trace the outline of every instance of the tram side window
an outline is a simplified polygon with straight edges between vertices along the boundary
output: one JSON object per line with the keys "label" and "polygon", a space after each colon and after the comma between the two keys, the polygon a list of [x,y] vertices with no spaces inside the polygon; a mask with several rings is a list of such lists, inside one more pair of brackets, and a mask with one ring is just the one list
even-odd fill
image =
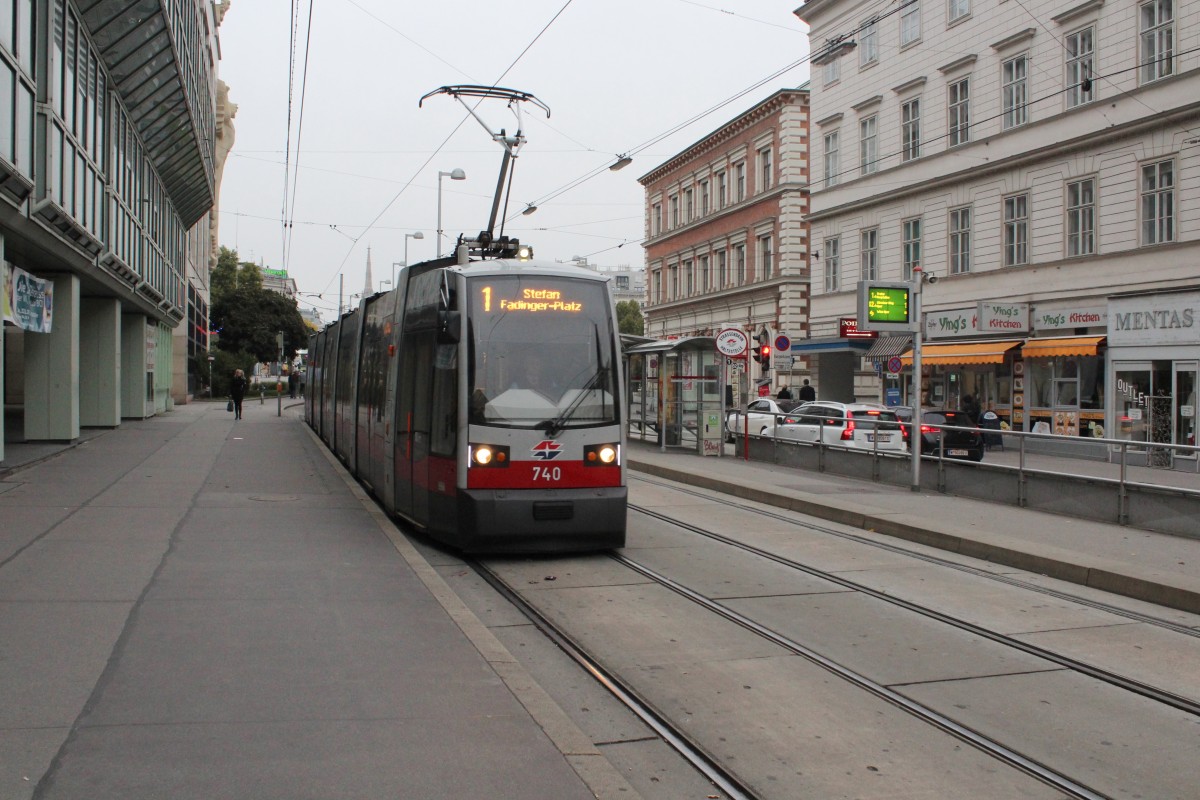
{"label": "tram side window", "polygon": [[432,391],[431,454],[454,456],[457,438],[457,350],[454,344],[438,345],[434,366]]}

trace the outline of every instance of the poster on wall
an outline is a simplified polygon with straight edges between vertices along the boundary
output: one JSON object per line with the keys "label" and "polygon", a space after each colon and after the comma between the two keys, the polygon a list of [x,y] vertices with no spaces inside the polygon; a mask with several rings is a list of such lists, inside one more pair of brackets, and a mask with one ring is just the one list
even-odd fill
{"label": "poster on wall", "polygon": [[1063,436],[1073,436],[1078,435],[1078,412],[1070,411],[1055,411],[1053,418],[1053,434]]}
{"label": "poster on wall", "polygon": [[50,333],[51,329],[53,304],[53,282],[37,278],[24,270],[11,265],[5,265],[3,301],[3,320],[31,332]]}

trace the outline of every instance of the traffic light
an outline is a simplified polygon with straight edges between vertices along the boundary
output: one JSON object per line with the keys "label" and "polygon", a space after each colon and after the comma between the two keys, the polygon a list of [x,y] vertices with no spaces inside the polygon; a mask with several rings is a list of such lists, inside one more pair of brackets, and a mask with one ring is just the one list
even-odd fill
{"label": "traffic light", "polygon": [[759,348],[759,352],[757,359],[764,370],[770,369],[771,347],[769,344],[762,344]]}

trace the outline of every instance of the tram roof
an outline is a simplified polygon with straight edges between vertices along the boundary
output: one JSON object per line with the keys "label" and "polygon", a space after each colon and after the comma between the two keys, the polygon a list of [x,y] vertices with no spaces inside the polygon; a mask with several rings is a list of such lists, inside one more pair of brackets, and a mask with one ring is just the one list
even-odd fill
{"label": "tram roof", "polygon": [[540,275],[552,275],[599,280],[611,280],[611,276],[597,271],[565,263],[535,260],[523,260],[504,258],[473,261],[458,268],[469,274],[494,272],[500,274],[509,273],[534,272]]}

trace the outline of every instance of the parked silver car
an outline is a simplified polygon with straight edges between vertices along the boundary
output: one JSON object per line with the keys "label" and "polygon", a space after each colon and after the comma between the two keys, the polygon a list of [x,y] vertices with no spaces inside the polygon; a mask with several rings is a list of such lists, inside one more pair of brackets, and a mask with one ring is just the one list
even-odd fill
{"label": "parked silver car", "polygon": [[829,446],[885,451],[907,451],[907,439],[894,411],[886,406],[867,403],[845,403],[819,400],[803,404],[788,413],[796,421],[780,425],[777,434],[778,438],[810,443],[821,442]]}

